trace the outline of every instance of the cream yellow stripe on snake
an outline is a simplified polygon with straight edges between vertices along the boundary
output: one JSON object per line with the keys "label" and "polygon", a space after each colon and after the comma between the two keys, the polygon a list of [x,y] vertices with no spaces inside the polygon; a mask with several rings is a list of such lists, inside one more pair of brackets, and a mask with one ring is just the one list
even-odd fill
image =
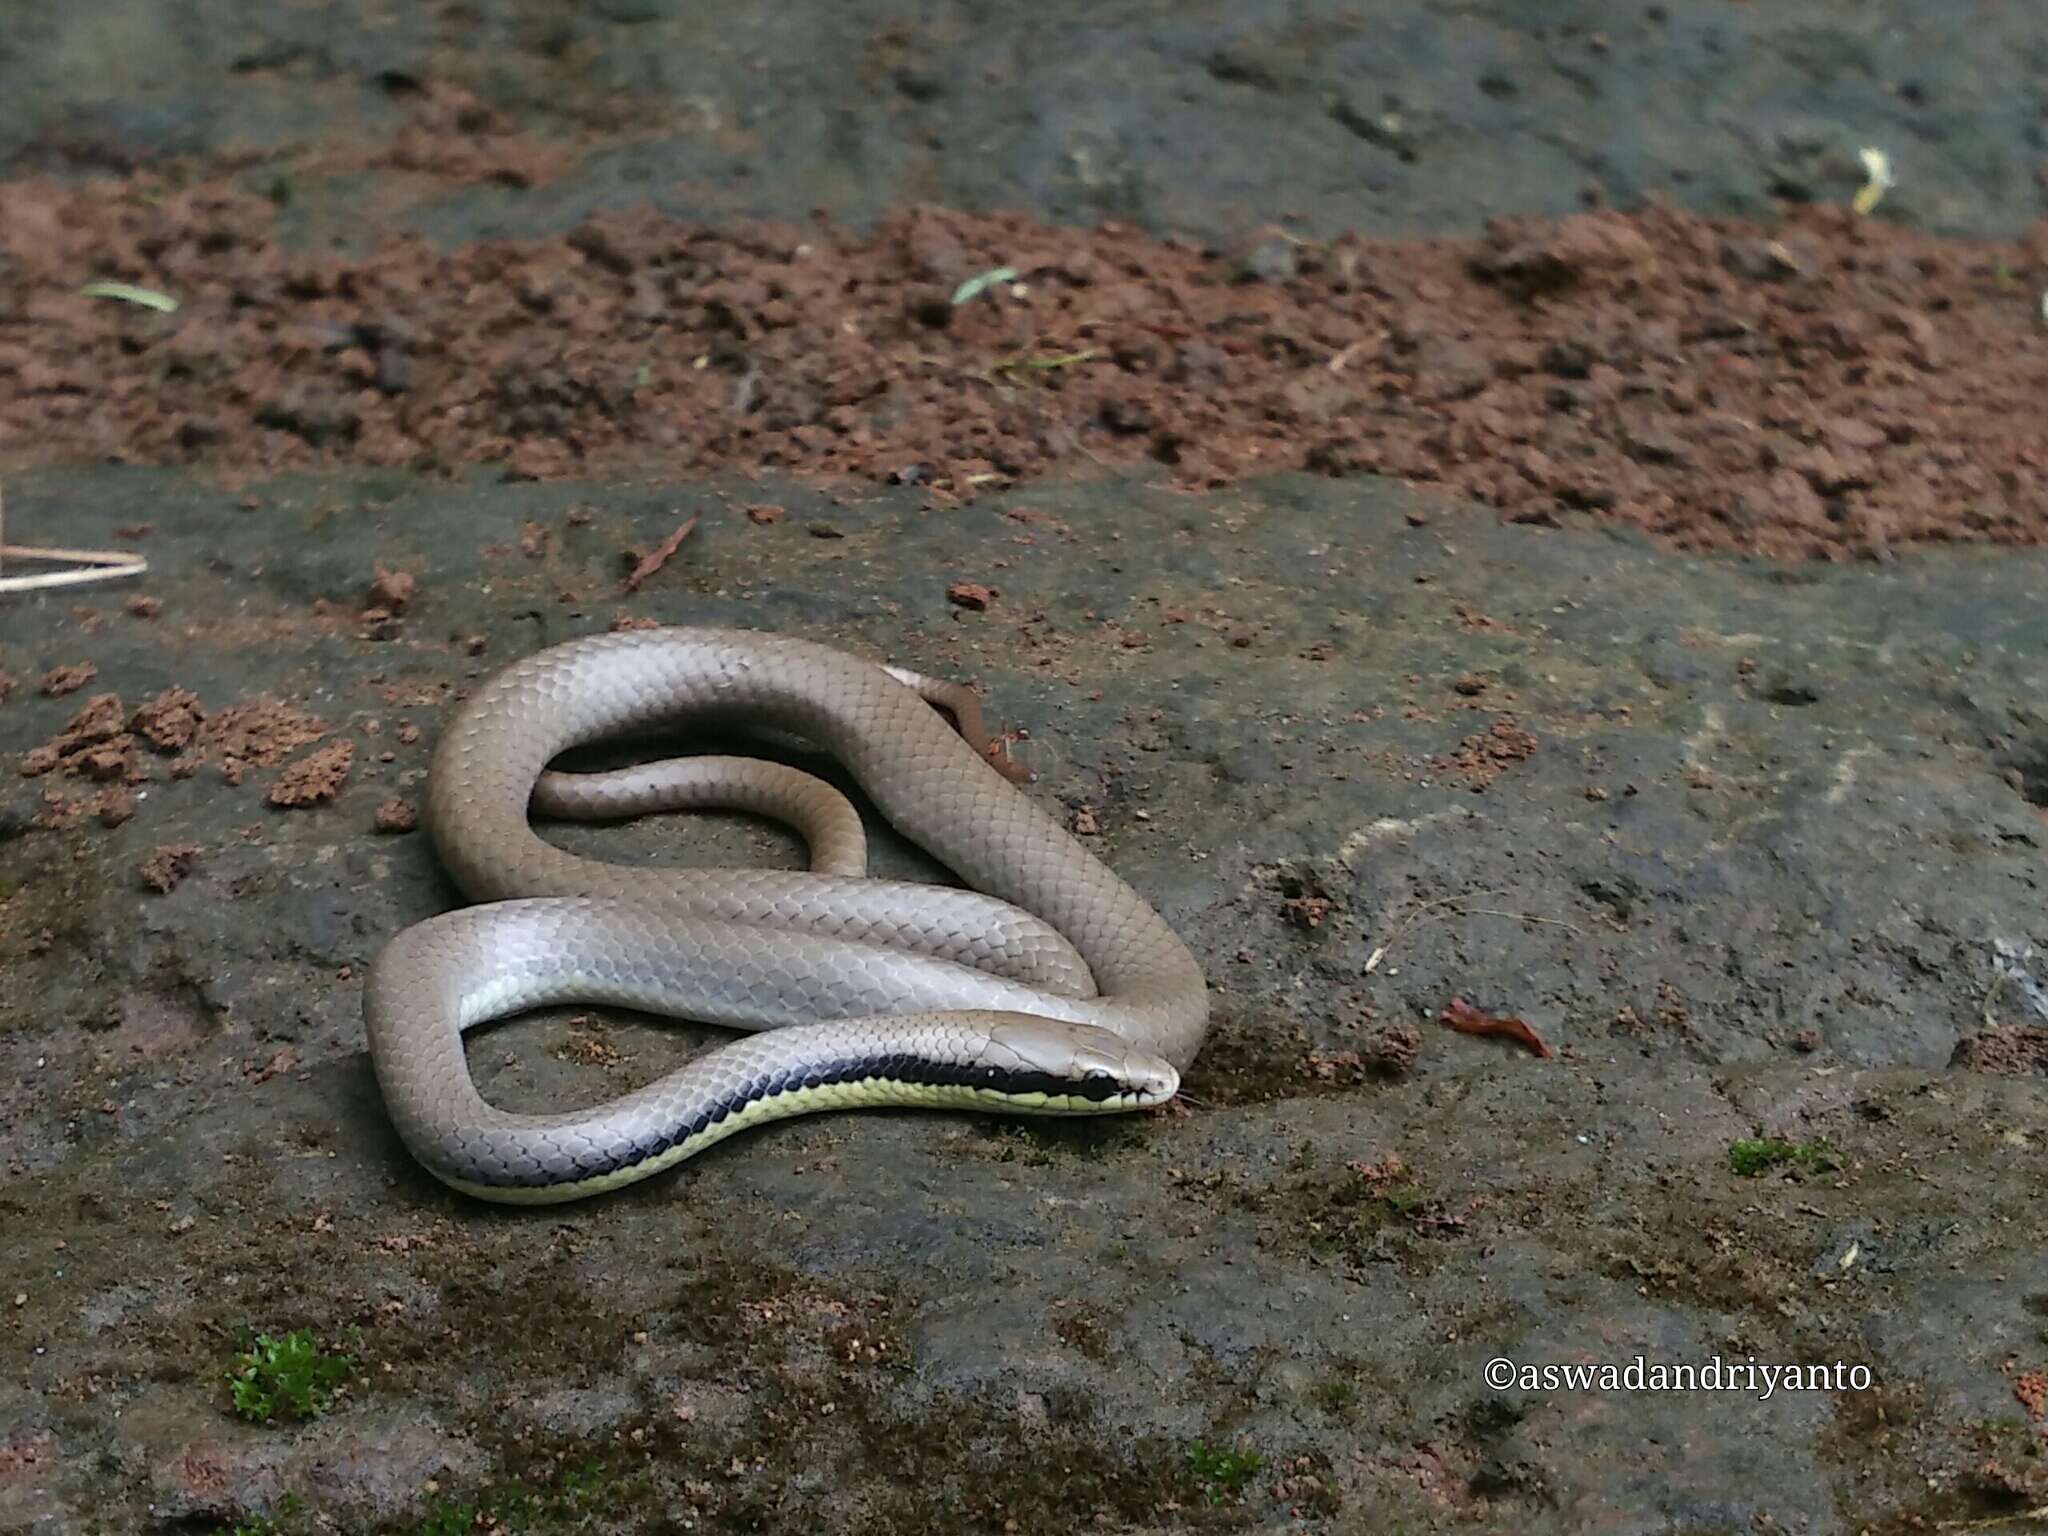
{"label": "cream yellow stripe on snake", "polygon": [[[888,1105],[976,1108],[1023,1114],[1101,1113],[1149,1107],[1171,1097],[1207,1031],[1207,992],[1198,962],[1155,911],[976,751],[980,720],[959,690],[808,642],[741,631],[671,628],[580,639],[514,663],[484,683],[449,722],[431,762],[425,817],[441,859],[474,906],[431,918],[397,935],[373,963],[364,998],[367,1037],[389,1114],[410,1152],[445,1183],[488,1200],[539,1203],[580,1198],[648,1177],[753,1124],[828,1109]],[[721,718],[804,739],[843,763],[883,815],[971,888],[865,879],[843,796],[784,768],[743,759],[690,759],[671,803],[740,803],[789,817],[835,849],[823,870],[648,869],[583,860],[540,839],[527,818],[535,799],[560,812],[600,815],[662,803],[663,766],[598,782],[580,808],[574,778],[546,771],[568,747],[681,719]],[[539,1115],[498,1111],[476,1092],[462,1046],[464,1030],[522,1009],[564,1001],[607,1002],[753,1031],[618,1099],[583,1110]]]}

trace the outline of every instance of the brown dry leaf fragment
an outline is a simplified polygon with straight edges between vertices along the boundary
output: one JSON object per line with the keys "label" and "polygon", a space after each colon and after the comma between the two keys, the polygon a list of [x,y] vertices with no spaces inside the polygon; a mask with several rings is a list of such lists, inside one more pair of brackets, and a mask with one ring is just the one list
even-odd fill
{"label": "brown dry leaf fragment", "polygon": [[1539,1057],[1551,1057],[1554,1053],[1529,1024],[1521,1018],[1494,1016],[1480,1012],[1462,998],[1453,997],[1438,1016],[1440,1022],[1457,1031],[1480,1036],[1501,1036],[1518,1041]]}
{"label": "brown dry leaf fragment", "polygon": [[757,525],[767,526],[781,521],[785,515],[785,510],[782,506],[774,504],[754,504],[746,507],[745,512],[750,521]]}
{"label": "brown dry leaf fragment", "polygon": [[158,893],[168,893],[188,874],[201,856],[202,851],[198,844],[185,842],[161,845],[144,858],[140,866],[141,879],[147,888]]}
{"label": "brown dry leaf fragment", "polygon": [[316,749],[288,766],[281,772],[268,794],[269,804],[287,808],[301,808],[332,799],[338,794],[352,764],[355,750],[353,742],[343,739]]}
{"label": "brown dry leaf fragment", "polygon": [[1093,808],[1083,805],[1072,812],[1071,829],[1077,836],[1089,836],[1098,835],[1101,829],[1098,818]]}
{"label": "brown dry leaf fragment", "polygon": [[123,605],[126,612],[132,616],[145,619],[154,619],[160,614],[162,606],[161,600],[153,596],[138,594],[132,594],[125,599]]}
{"label": "brown dry leaf fragment", "polygon": [[979,583],[964,581],[957,581],[948,586],[946,593],[948,600],[957,606],[976,611],[985,611],[999,594],[996,589]]}
{"label": "brown dry leaf fragment", "polygon": [[661,570],[694,530],[699,522],[698,514],[693,513],[686,519],[651,553],[639,559],[625,580],[626,592],[636,591],[643,583]]}

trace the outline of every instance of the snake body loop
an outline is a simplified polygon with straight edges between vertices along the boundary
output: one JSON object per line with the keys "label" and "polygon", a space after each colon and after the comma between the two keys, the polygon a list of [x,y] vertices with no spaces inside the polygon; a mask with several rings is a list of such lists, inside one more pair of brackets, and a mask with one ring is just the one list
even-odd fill
{"label": "snake body loop", "polygon": [[[647,1177],[750,1125],[816,1110],[889,1104],[971,1107],[1026,1114],[1100,1113],[1149,1107],[1173,1096],[1207,1029],[1207,995],[1200,965],[1154,910],[976,751],[979,717],[957,689],[804,641],[740,631],[672,627],[574,640],[512,664],[483,684],[451,720],[431,760],[425,818],[441,860],[475,906],[431,918],[396,935],[372,966],[365,992],[366,1034],[385,1101],[407,1149],[443,1182],[487,1199],[533,1203],[576,1199]],[[487,1105],[471,1082],[461,1035],[474,1025],[534,1006],[569,1001],[612,1003],[753,1031],[612,1102],[563,1114],[511,1114]],[[842,762],[886,819],[955,872],[971,889],[867,879],[857,818],[836,791],[778,764],[704,757],[599,777],[551,773],[547,765],[566,748],[681,718],[731,718],[805,739]],[[531,809],[592,816],[703,802],[757,809],[799,826],[814,850],[812,871],[631,868],[580,858],[543,841],[527,820]],[[960,715],[956,730],[932,703]]]}

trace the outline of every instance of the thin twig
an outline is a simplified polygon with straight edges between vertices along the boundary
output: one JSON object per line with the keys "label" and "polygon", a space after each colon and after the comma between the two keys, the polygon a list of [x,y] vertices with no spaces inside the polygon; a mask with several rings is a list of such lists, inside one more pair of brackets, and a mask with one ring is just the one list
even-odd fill
{"label": "thin twig", "polygon": [[1944,1522],[1937,1526],[1938,1531],[1975,1531],[2010,1525],[2023,1521],[2048,1521],[2048,1503],[2010,1514],[1960,1522]]}
{"label": "thin twig", "polygon": [[1519,921],[1559,927],[1576,934],[1583,934],[1584,930],[1567,921],[1499,909],[1466,905],[1482,897],[1501,894],[1499,889],[1435,899],[1416,907],[1399,921],[1381,944],[1369,955],[1364,968],[1367,973],[1375,972],[1394,945],[1419,921],[1444,909],[1453,909],[1464,915],[1488,915]]}
{"label": "thin twig", "polygon": [[1561,927],[1572,933],[1583,936],[1584,930],[1567,921],[1499,909],[1475,907],[1462,908],[1463,915],[1490,915],[1535,924]]}
{"label": "thin twig", "polygon": [[1396,923],[1382,944],[1376,948],[1368,958],[1365,968],[1368,973],[1374,971],[1394,945],[1419,920],[1436,909],[1459,902],[1503,893],[1499,890],[1489,890],[1462,896],[1449,896],[1426,902],[1410,911]]}
{"label": "thin twig", "polygon": [[[79,585],[140,575],[146,570],[146,563],[137,555],[119,564],[108,562],[91,567],[43,573],[0,577],[0,595],[27,591]],[[0,546],[0,556],[42,558],[49,553],[32,547]]]}
{"label": "thin twig", "polygon": [[634,592],[649,578],[660,571],[698,525],[700,514],[692,513],[651,553],[640,559],[626,579],[624,591]]}
{"label": "thin twig", "polygon": [[999,373],[1018,371],[1045,371],[1059,369],[1100,358],[1106,355],[1102,348],[1087,348],[1075,352],[1045,356],[1031,356],[1021,355],[998,361],[993,366],[993,371]]}
{"label": "thin twig", "polygon": [[94,551],[6,544],[4,534],[4,489],[0,489],[0,569],[8,558],[57,561],[85,568],[14,576],[0,576],[0,594],[78,585],[142,574],[147,568],[146,558],[137,553],[109,550]]}

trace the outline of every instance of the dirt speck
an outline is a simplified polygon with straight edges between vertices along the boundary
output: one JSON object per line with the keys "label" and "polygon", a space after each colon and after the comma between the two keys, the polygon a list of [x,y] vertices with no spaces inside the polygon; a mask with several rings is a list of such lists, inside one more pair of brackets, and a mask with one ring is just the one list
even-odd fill
{"label": "dirt speck", "polygon": [[381,833],[405,833],[415,829],[419,821],[419,812],[414,804],[400,797],[386,798],[377,808],[374,815],[374,828]]}
{"label": "dirt speck", "polygon": [[73,777],[108,778],[118,776],[112,766],[113,758],[124,759],[130,741],[125,732],[123,704],[117,694],[107,693],[93,696],[56,737],[24,753],[18,768],[23,777],[37,777],[61,768]]}
{"label": "dirt speck", "polygon": [[40,683],[40,691],[47,696],[58,697],[77,691],[95,679],[98,672],[96,665],[90,662],[58,666],[45,674]]}
{"label": "dirt speck", "polygon": [[1501,716],[1484,732],[1465,736],[1454,752],[1436,761],[1435,768],[1475,791],[1483,791],[1513,766],[1532,757],[1540,745],[1537,736],[1520,726],[1512,716]]}
{"label": "dirt speck", "polygon": [[208,758],[221,763],[225,772],[232,764],[237,780],[242,765],[273,766],[291,753],[324,738],[328,727],[317,717],[270,695],[259,695],[242,703],[214,712],[203,721],[197,735],[197,744]]}
{"label": "dirt speck", "polygon": [[1283,900],[1281,907],[1282,914],[1290,924],[1305,931],[1319,928],[1332,910],[1333,904],[1329,898],[1315,895],[1296,895]]}
{"label": "dirt speck", "polygon": [[54,1458],[56,1447],[54,1436],[47,1432],[20,1435],[0,1444],[0,1486],[5,1486]]}
{"label": "dirt speck", "polygon": [[145,857],[140,866],[140,874],[143,884],[149,889],[158,893],[168,893],[189,874],[201,856],[202,849],[196,843],[181,842],[160,845]]}
{"label": "dirt speck", "polygon": [[145,738],[153,748],[163,752],[181,751],[192,744],[205,717],[205,712],[196,694],[186,689],[174,687],[162,692],[139,708],[130,722],[130,728]]}
{"label": "dirt speck", "polygon": [[388,570],[380,563],[375,566],[373,577],[367,589],[365,613],[380,610],[385,614],[394,616],[402,613],[417,593],[417,578],[409,572]]}
{"label": "dirt speck", "polygon": [[330,742],[286,766],[272,786],[267,797],[271,805],[289,808],[303,808],[331,800],[339,793],[354,760],[355,743],[344,739]]}

